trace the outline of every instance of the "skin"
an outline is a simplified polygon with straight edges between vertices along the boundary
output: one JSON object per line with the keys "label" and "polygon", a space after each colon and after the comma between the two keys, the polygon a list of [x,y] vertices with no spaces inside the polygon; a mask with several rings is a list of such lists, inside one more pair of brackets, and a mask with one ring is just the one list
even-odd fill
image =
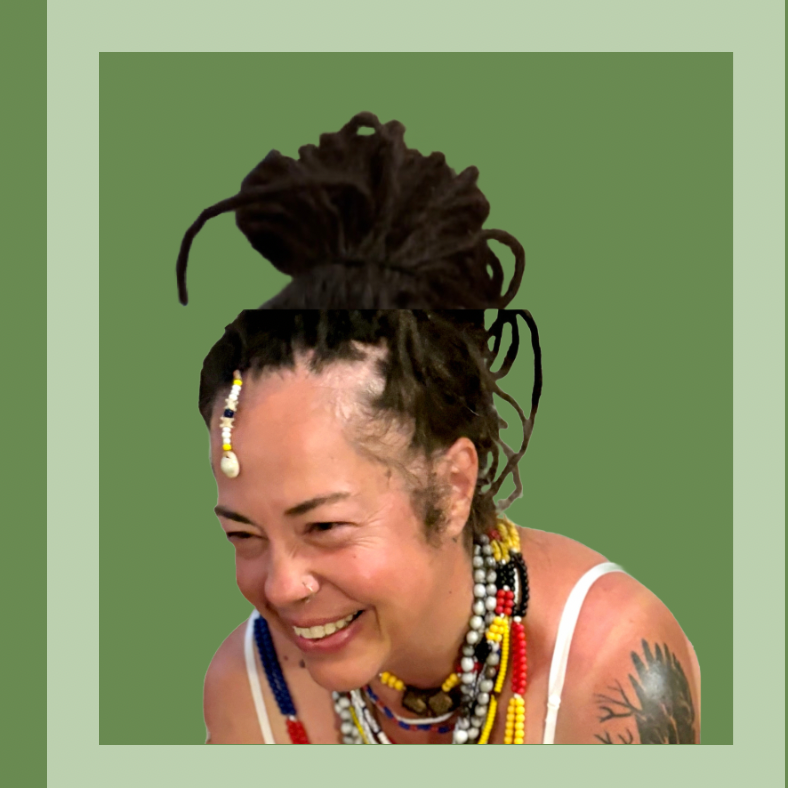
{"label": "skin", "polygon": [[[473,597],[471,562],[462,542],[478,471],[477,451],[468,439],[460,439],[434,463],[445,516],[439,540],[428,540],[404,475],[358,446],[359,427],[366,425],[363,398],[380,384],[373,371],[374,352],[364,362],[338,363],[315,375],[301,356],[294,370],[278,370],[244,382],[232,443],[242,466],[240,476],[230,480],[218,469],[221,455],[218,402],[211,431],[211,460],[217,482],[219,522],[235,548],[237,583],[244,596],[266,618],[298,713],[313,743],[341,742],[330,692],[359,687],[371,682],[384,703],[402,716],[413,716],[399,704],[400,694],[382,685],[375,677],[386,669],[413,686],[435,687],[451,672],[466,634]],[[629,687],[628,676],[634,672],[632,654],[643,639],[666,644],[689,676],[690,692],[699,732],[699,678],[694,652],[672,616],[653,595],[626,574],[612,574],[598,580],[586,600],[574,637],[555,742],[599,742],[639,732],[631,715],[601,721],[600,698],[616,680]],[[529,566],[531,598],[527,620],[529,679],[526,742],[541,741],[550,660],[561,610],[572,585],[589,568],[605,558],[571,540],[531,529],[521,529],[523,553]],[[243,653],[243,623],[221,645],[206,675],[204,708],[210,743],[263,743],[249,689]],[[341,617],[364,609],[358,634],[338,654],[324,655],[300,651],[291,624]],[[405,428],[378,430],[377,456],[403,458],[408,435]],[[445,743],[452,737],[431,732],[406,732],[382,718],[383,729],[400,743]],[[258,665],[276,742],[289,743],[285,725]],[[298,506],[335,493],[343,496],[312,506]],[[425,463],[411,462],[410,470],[424,479]],[[491,741],[503,741],[503,724],[496,724]],[[317,591],[310,599],[306,586]]]}

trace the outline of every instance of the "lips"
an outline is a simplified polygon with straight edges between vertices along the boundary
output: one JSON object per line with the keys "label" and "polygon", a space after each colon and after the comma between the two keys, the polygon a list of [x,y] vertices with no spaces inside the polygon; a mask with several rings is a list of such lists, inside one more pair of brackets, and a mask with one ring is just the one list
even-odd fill
{"label": "lips", "polygon": [[[341,653],[356,637],[362,630],[366,619],[365,610],[361,610],[343,619],[323,619],[321,623],[316,624],[312,621],[304,621],[298,623],[311,623],[310,627],[297,627],[290,622],[289,633],[294,644],[303,654],[321,658]],[[332,634],[327,634],[328,624],[334,624],[335,628]],[[350,623],[343,623],[341,628],[336,628],[339,622],[346,622],[348,618]]]}
{"label": "lips", "polygon": [[321,623],[313,623],[309,626],[300,626],[292,625],[292,629],[297,636],[309,640],[319,640],[329,636],[350,625],[353,621],[362,611],[358,611],[340,619],[329,620]]}

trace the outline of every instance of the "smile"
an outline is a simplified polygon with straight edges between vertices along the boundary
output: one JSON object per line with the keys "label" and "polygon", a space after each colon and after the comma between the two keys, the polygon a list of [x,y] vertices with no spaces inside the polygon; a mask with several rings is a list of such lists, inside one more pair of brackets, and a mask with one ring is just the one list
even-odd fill
{"label": "smile", "polygon": [[302,638],[312,640],[317,640],[332,635],[336,632],[348,626],[362,611],[359,611],[339,620],[321,625],[305,628],[293,626],[292,628],[296,635]]}

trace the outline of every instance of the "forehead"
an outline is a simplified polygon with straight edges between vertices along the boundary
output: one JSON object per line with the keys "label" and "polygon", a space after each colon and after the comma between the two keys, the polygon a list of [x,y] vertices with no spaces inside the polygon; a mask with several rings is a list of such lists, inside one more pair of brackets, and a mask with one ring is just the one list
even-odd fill
{"label": "forehead", "polygon": [[350,439],[350,429],[362,419],[365,424],[369,421],[368,397],[381,391],[384,383],[375,369],[376,353],[361,361],[331,363],[319,372],[312,372],[304,357],[299,358],[294,369],[268,370],[258,378],[245,380],[241,393],[232,436],[233,449],[238,456],[242,471],[237,479],[227,480],[218,470],[221,454],[219,419],[223,400],[216,403],[211,433],[211,460],[222,494],[262,496],[271,501],[278,499],[284,505],[288,500],[322,494],[330,487],[333,492],[339,483],[351,486],[369,481],[370,475],[380,472]]}
{"label": "forehead", "polygon": [[[384,354],[386,349],[354,343],[364,353],[365,359],[358,361],[338,360],[327,363],[317,372],[310,367],[314,351],[302,351],[295,354],[295,366],[266,369],[258,376],[252,374],[245,376],[234,426],[241,428],[253,424],[268,413],[275,412],[281,417],[293,413],[294,419],[286,422],[282,426],[319,414],[331,413],[338,418],[348,417],[371,397],[381,393],[384,383],[375,365]],[[215,428],[224,406],[224,399],[220,397],[215,403],[212,422]],[[250,417],[253,412],[257,418]]]}

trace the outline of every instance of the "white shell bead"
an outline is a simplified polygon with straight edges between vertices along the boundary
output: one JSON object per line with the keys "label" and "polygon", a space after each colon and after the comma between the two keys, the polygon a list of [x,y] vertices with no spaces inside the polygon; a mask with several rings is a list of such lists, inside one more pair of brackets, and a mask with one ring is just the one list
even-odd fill
{"label": "white shell bead", "polygon": [[486,602],[478,598],[473,605],[473,613],[476,615],[483,615],[486,611]]}
{"label": "white shell bead", "polygon": [[482,569],[477,569],[474,573],[474,581],[481,584],[486,582],[487,578],[486,572]]}
{"label": "white shell bead", "polygon": [[494,685],[492,681],[488,679],[485,679],[480,682],[479,688],[481,692],[490,693],[493,689]]}
{"label": "white shell bead", "polygon": [[454,742],[459,744],[463,744],[467,742],[469,737],[468,732],[461,729],[455,729],[453,736]]}
{"label": "white shell bead", "polygon": [[484,567],[484,559],[477,555],[473,557],[472,564],[475,569],[479,569]]}
{"label": "white shell bead", "polygon": [[497,590],[498,590],[495,584],[491,583],[486,586],[486,591],[488,595],[495,597],[497,594]]}
{"label": "white shell bead", "polygon": [[470,630],[466,636],[466,641],[470,644],[474,644],[478,643],[481,637],[480,633],[475,630]]}
{"label": "white shell bead", "polygon": [[475,674],[468,672],[462,674],[461,679],[461,683],[468,685],[474,683],[475,679]]}
{"label": "white shell bead", "polygon": [[238,460],[236,456],[232,451],[227,451],[223,456],[220,463],[220,467],[223,473],[230,478],[234,478],[238,476],[240,471],[240,468]]}
{"label": "white shell bead", "polygon": [[485,601],[485,606],[488,611],[494,611],[497,606],[497,601],[496,597],[492,596],[488,596]]}
{"label": "white shell bead", "polygon": [[479,630],[483,628],[484,623],[483,619],[479,616],[473,616],[470,620],[470,627],[474,630]]}
{"label": "white shell bead", "polygon": [[476,584],[474,587],[474,596],[480,598],[484,598],[487,594],[487,590],[483,584]]}
{"label": "white shell bead", "polygon": [[480,732],[478,727],[471,727],[468,731],[468,736],[470,740],[474,740],[478,738]]}
{"label": "white shell bead", "polygon": [[483,692],[478,695],[477,699],[478,703],[486,707],[489,703],[490,697],[489,693]]}
{"label": "white shell bead", "polygon": [[472,671],[476,662],[469,656],[466,656],[461,659],[461,667],[463,671],[468,672]]}

